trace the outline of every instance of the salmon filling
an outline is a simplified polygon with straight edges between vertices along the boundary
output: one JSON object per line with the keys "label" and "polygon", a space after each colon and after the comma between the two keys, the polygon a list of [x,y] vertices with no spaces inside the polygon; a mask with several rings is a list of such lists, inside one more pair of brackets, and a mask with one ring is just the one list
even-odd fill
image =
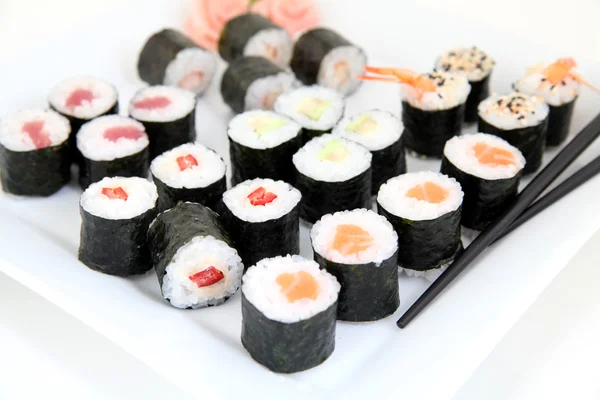
{"label": "salmon filling", "polygon": [[149,97],[138,101],[133,103],[134,108],[147,110],[160,109],[164,108],[168,106],[172,103],[168,97],[164,96],[158,96],[154,97]]}
{"label": "salmon filling", "polygon": [[288,302],[292,303],[299,300],[306,299],[316,300],[319,292],[319,285],[315,278],[309,273],[305,271],[301,271],[293,273],[285,273],[281,274],[277,277],[276,281],[280,287],[281,291],[287,298]]}
{"label": "salmon filling", "polygon": [[449,195],[447,191],[436,183],[429,181],[420,184],[415,186],[409,190],[406,194],[407,197],[436,204],[441,203],[447,199]]}
{"label": "salmon filling", "polygon": [[128,199],[128,195],[122,187],[110,188],[104,187],[106,188],[102,188],[102,194],[112,200],[113,199],[117,199],[125,201]]}
{"label": "salmon filling", "polygon": [[474,144],[472,148],[478,161],[482,164],[488,165],[492,167],[515,165],[515,157],[513,153],[508,150],[497,147],[494,147],[482,142],[479,142]]}
{"label": "salmon filling", "polygon": [[346,83],[349,80],[350,76],[350,69],[349,65],[347,61],[340,61],[334,65],[334,73],[339,83],[342,84]]}
{"label": "salmon filling", "polygon": [[194,91],[199,89],[202,85],[204,78],[204,73],[201,71],[191,71],[178,81],[177,86],[183,89]]}
{"label": "salmon filling", "polygon": [[362,251],[369,249],[374,243],[373,239],[367,231],[357,225],[349,224],[343,224],[337,226],[333,243],[331,248],[337,251],[344,256],[354,255]]}
{"label": "salmon filling", "polygon": [[130,140],[137,140],[143,136],[143,132],[135,126],[119,126],[117,127],[113,127],[106,129],[103,135],[105,139],[115,143],[118,139],[124,138]]}
{"label": "salmon filling", "polygon": [[48,147],[52,144],[48,133],[43,130],[45,123],[43,120],[36,120],[25,123],[22,127],[22,130],[32,141],[36,149],[40,149]]}
{"label": "salmon filling", "polygon": [[94,98],[95,98],[92,91],[78,88],[73,91],[66,100],[65,105],[66,108],[73,109],[81,105],[85,102],[91,103]]}
{"label": "salmon filling", "polygon": [[189,276],[188,278],[197,285],[198,289],[199,288],[210,286],[224,279],[224,275],[222,271],[212,266],[207,268],[194,274]]}

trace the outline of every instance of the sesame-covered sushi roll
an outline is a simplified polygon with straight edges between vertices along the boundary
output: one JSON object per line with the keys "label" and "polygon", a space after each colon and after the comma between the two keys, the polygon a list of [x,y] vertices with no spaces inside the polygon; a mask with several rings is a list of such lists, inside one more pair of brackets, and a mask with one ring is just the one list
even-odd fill
{"label": "sesame-covered sushi roll", "polygon": [[478,133],[455,137],[447,142],[444,151],[440,172],[455,179],[459,182],[464,193],[464,198],[461,222],[463,226],[476,230],[483,230],[510,205],[517,195],[520,181],[525,163],[525,159],[519,150],[502,139],[488,134]]}
{"label": "sesame-covered sushi roll", "polygon": [[292,162],[292,157],[302,145],[301,125],[284,116],[267,110],[255,110],[239,114],[230,121],[228,126],[229,148],[232,170],[232,181],[234,185],[249,179],[260,178],[268,178],[276,180],[282,180],[294,184],[294,168]]}
{"label": "sesame-covered sushi roll", "polygon": [[332,353],[335,347],[335,335],[337,300],[340,286],[335,277],[320,268],[316,262],[297,256],[285,256],[265,259],[248,269],[243,278],[242,293],[242,343],[253,359],[272,371],[279,373],[291,373],[303,371],[322,364]]}
{"label": "sesame-covered sushi roll", "polygon": [[182,144],[195,141],[196,137],[195,120],[195,112],[196,102],[193,93],[179,88],[166,86],[152,86],[140,90],[134,96],[129,105],[129,116],[143,124],[150,141],[149,148],[150,160],[164,152]]}
{"label": "sesame-covered sushi roll", "polygon": [[377,198],[379,213],[388,219],[397,232],[399,252],[398,263],[409,276],[423,276],[428,279],[435,279],[454,259],[463,248],[461,240],[461,217],[463,193],[457,181],[442,174],[433,172],[418,172],[405,174],[391,179],[380,188]]}
{"label": "sesame-covered sushi roll", "polygon": [[331,132],[334,127],[342,117],[345,106],[345,102],[342,96],[333,90],[318,86],[312,86],[308,87],[301,87],[283,94],[278,98],[275,104],[275,111],[290,118],[300,124],[303,129],[303,142],[305,143],[317,136]]}
{"label": "sesame-covered sushi roll", "polygon": [[541,166],[547,133],[549,108],[540,97],[531,97],[521,93],[514,92],[507,95],[493,95],[479,104],[479,119],[478,128],[480,132],[492,134],[502,138],[520,150],[527,161],[523,171],[526,174],[534,172]]}
{"label": "sesame-covered sushi roll", "polygon": [[362,145],[372,153],[372,194],[377,194],[379,187],[389,179],[406,172],[406,165],[405,150],[401,138],[404,127],[397,117],[388,112],[379,110],[370,110],[348,117],[343,118],[333,131],[333,135],[339,135]]}
{"label": "sesame-covered sushi roll", "polygon": [[367,149],[355,142],[330,134],[326,134],[311,140],[298,151],[293,157],[293,161],[296,171],[296,186],[302,194],[300,217],[310,223],[314,223],[324,215],[340,211],[361,208],[370,209],[372,204],[371,187],[372,183],[371,176],[372,172],[371,165],[372,155]]}
{"label": "sesame-covered sushi roll", "polygon": [[156,272],[163,297],[174,307],[184,309],[195,309],[220,305],[230,298],[239,288],[244,268],[237,252],[232,246],[229,238],[219,220],[218,215],[208,208],[197,203],[185,202],[178,205],[158,215],[148,229],[148,242],[152,262]]}
{"label": "sesame-covered sushi roll", "polygon": [[141,50],[138,61],[138,73],[141,79],[151,85],[161,85],[174,86],[191,91],[196,95],[202,95],[212,81],[216,68],[216,56],[211,52],[198,46],[189,38],[180,32],[170,29],[163,29],[149,37]]}
{"label": "sesame-covered sushi roll", "polygon": [[79,253],[79,260],[92,269],[107,274],[121,276],[127,276],[141,274],[152,268],[146,237],[149,225],[156,216],[157,191],[154,184],[145,179],[134,177],[125,178],[121,177],[104,178],[104,179],[89,186],[84,192],[80,199],[81,229]]}
{"label": "sesame-covered sushi roll", "polygon": [[370,210],[357,209],[350,211],[344,211],[323,216],[312,228],[310,234],[315,260],[323,268],[337,278],[341,286],[338,302],[337,319],[355,322],[379,320],[395,312],[400,303],[398,277],[398,237],[391,224],[383,217]]}

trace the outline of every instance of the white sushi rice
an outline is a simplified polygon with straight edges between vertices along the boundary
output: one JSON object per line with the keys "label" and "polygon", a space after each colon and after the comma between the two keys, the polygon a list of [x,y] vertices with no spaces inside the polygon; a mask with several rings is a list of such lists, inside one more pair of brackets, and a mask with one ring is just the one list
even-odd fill
{"label": "white sushi rice", "polygon": [[[63,114],[86,120],[94,118],[107,112],[116,104],[118,97],[115,87],[103,79],[87,76],[75,76],[64,80],[50,90],[49,102],[52,107]],[[94,98],[90,101],[83,101],[82,104],[73,108],[66,106],[66,102],[70,95],[77,89],[90,90],[93,94]]]}
{"label": "white sushi rice", "polygon": [[[286,30],[278,28],[271,29],[264,29],[260,31],[248,40],[244,49],[244,56],[259,56],[267,58],[276,65],[282,68],[286,68],[289,64],[292,55],[293,47],[293,43],[289,34]],[[271,49],[275,49],[276,53],[274,58],[270,52]]]}
{"label": "white sushi rice", "polygon": [[457,47],[441,54],[437,60],[435,69],[438,71],[443,71],[452,73],[465,74],[467,78],[470,82],[477,82],[482,80],[490,74],[494,66],[494,59],[484,51],[476,47]]}
{"label": "white sushi rice", "polygon": [[[236,292],[240,285],[244,267],[236,250],[212,236],[196,236],[178,250],[166,269],[166,273],[163,279],[162,288],[163,295],[175,308],[200,308],[222,304],[225,300]],[[206,287],[198,287],[189,277],[212,266],[222,272],[224,276],[222,280]]]}
{"label": "white sushi rice", "polygon": [[[340,289],[340,285],[334,276],[325,271],[320,269],[316,262],[296,255],[263,259],[255,265],[249,268],[243,278],[242,291],[246,299],[263,314],[269,319],[285,323],[293,323],[304,320],[309,319],[332,306],[337,300]],[[319,291],[316,299],[302,299],[291,303],[281,290],[281,286],[277,282],[277,278],[284,273],[296,273],[304,271],[312,275],[319,284]]]}
{"label": "white sushi rice", "polygon": [[[366,171],[371,166],[372,154],[364,147],[356,143],[344,138],[330,134],[326,134],[315,138],[307,143],[293,155],[293,162],[296,169],[304,175],[316,180],[328,182],[342,182],[350,179]],[[319,153],[333,140],[340,141],[348,152],[347,157],[342,161],[337,161],[323,160],[319,158]]]}
{"label": "white sushi rice", "polygon": [[191,72],[197,71],[203,73],[203,78],[200,85],[191,91],[197,95],[202,94],[213,80],[216,68],[216,57],[212,52],[196,47],[192,47],[181,50],[166,68],[164,80],[164,85],[173,86],[178,86],[178,83]]}
{"label": "white sushi rice", "polygon": [[[538,125],[546,119],[549,113],[549,107],[541,97],[531,97],[522,93],[514,92],[507,95],[492,95],[480,103],[478,107],[479,116],[488,123],[496,127],[504,130],[508,130],[529,127]],[[512,103],[514,105],[507,106]]]}
{"label": "white sushi rice", "polygon": [[[156,186],[151,182],[145,179],[137,177],[106,177],[100,181],[92,184],[85,190],[80,199],[80,204],[83,209],[89,213],[98,217],[114,220],[129,219],[136,217],[155,207],[158,195]],[[113,188],[121,187],[128,196],[127,200],[115,199],[111,199],[102,193],[102,189],[107,188]]]}
{"label": "white sushi rice", "polygon": [[[314,224],[310,232],[311,242],[315,252],[333,262],[344,264],[358,264],[375,263],[378,267],[384,261],[390,258],[398,250],[398,236],[392,226],[385,218],[370,210],[362,209],[349,210],[326,215]],[[367,231],[373,241],[372,245],[367,249],[351,255],[344,255],[331,247],[335,239],[337,226],[344,224],[349,224],[356,225]]]}
{"label": "white sushi rice", "polygon": [[[268,179],[254,179],[245,181],[226,191],[223,195],[223,202],[232,213],[239,219],[250,222],[263,222],[280,218],[289,213],[301,201],[301,193],[292,186],[285,182]],[[278,196],[272,201],[262,206],[253,206],[248,198],[249,195],[262,186],[268,192],[272,192]]]}
{"label": "white sushi rice", "polygon": [[[398,217],[414,221],[429,220],[436,219],[448,213],[456,210],[461,206],[464,194],[459,183],[454,179],[440,173],[428,171],[420,171],[422,172],[408,173],[392,178],[380,187],[377,197],[377,201],[385,210]],[[426,182],[432,182],[440,186],[448,192],[448,197],[443,201],[439,203],[432,203],[407,196],[407,192],[416,186]]]}
{"label": "white sushi rice", "polygon": [[423,278],[430,282],[435,281],[450,264],[449,263],[437,268],[435,268],[422,271],[415,270],[404,268],[399,267],[399,273],[403,272],[410,277]]}
{"label": "white sushi rice", "polygon": [[[323,59],[320,66],[317,78],[317,83],[322,86],[335,90],[345,96],[349,95],[355,92],[362,82],[355,77],[361,75],[365,66],[367,65],[367,58],[362,49],[354,46],[340,46],[331,50]],[[336,74],[336,65],[343,62],[347,63],[348,69],[348,79],[345,81],[341,81]]]}
{"label": "white sushi rice", "polygon": [[[229,123],[227,132],[230,139],[244,146],[256,149],[266,149],[276,147],[298,136],[301,132],[301,126],[290,119],[284,116],[271,111],[261,110],[254,110],[245,112],[234,117]],[[283,122],[285,124],[270,132],[259,134],[251,124],[254,120],[265,117],[276,119]]]}
{"label": "white sushi rice", "polygon": [[[77,135],[77,147],[84,157],[91,160],[100,161],[109,161],[138,153],[149,145],[149,139],[142,124],[130,118],[114,115],[110,115],[97,118],[83,125]],[[120,138],[114,142],[107,139],[103,136],[106,130],[113,127],[124,127],[127,126],[132,126],[144,133],[139,139]]]}
{"label": "white sushi rice", "polygon": [[296,79],[294,75],[288,72],[280,72],[280,73],[264,77],[256,80],[250,84],[247,90],[244,103],[246,111],[261,109],[272,110],[274,104],[280,95],[299,86],[300,84]]}
{"label": "white sushi rice", "polygon": [[[302,127],[313,130],[326,131],[330,129],[339,121],[343,114],[345,105],[344,99],[339,93],[334,90],[316,85],[311,86],[304,86],[294,90],[282,94],[277,100],[275,104],[275,111],[286,116],[299,123]],[[312,98],[331,102],[330,106],[326,109],[321,117],[317,120],[313,120],[298,110],[303,101],[309,98]]]}
{"label": "white sushi rice", "polygon": [[[332,133],[346,138],[362,145],[371,151],[377,151],[385,148],[398,141],[404,129],[404,127],[399,118],[386,111],[376,110],[370,110],[351,116],[343,118],[333,130]],[[374,130],[366,134],[361,134],[349,129],[352,124],[361,119],[370,117],[375,123]]]}
{"label": "white sushi rice", "polygon": [[[509,179],[515,176],[525,167],[525,158],[518,149],[499,137],[493,135],[482,133],[470,134],[455,137],[446,142],[444,149],[444,156],[455,166],[462,171],[476,177],[487,180]],[[514,156],[515,164],[511,165],[502,165],[494,166],[480,163],[472,147],[478,143],[482,143],[511,152]]]}
{"label": "white sushi rice", "polygon": [[560,84],[553,85],[546,80],[543,72],[549,64],[543,63],[528,69],[525,75],[518,81],[514,85],[515,90],[531,96],[541,96],[547,104],[554,106],[559,106],[571,102],[577,98],[581,89],[581,84],[570,76],[566,76]]}
{"label": "white sushi rice", "polygon": [[[188,143],[176,147],[156,157],[151,163],[150,168],[152,175],[170,187],[175,188],[201,188],[206,187],[224,177],[226,170],[226,165],[222,158],[215,152],[201,144],[197,143]],[[180,157],[185,157],[189,155],[193,156],[199,164],[181,171],[177,159]]]}
{"label": "white sushi rice", "polygon": [[0,144],[9,150],[17,152],[22,152],[36,150],[36,146],[31,138],[23,129],[25,124],[36,121],[44,121],[42,131],[47,133],[52,146],[59,145],[68,139],[71,130],[69,122],[65,117],[53,111],[38,109],[28,109],[15,112],[4,116],[0,121]]}
{"label": "white sushi rice", "polygon": [[[129,113],[131,117],[137,120],[147,122],[165,122],[174,121],[185,117],[195,111],[196,102],[194,94],[186,90],[171,86],[152,86],[141,89],[137,92],[132,99],[129,105]],[[148,109],[135,107],[135,104],[146,99],[156,98],[157,97],[165,97],[170,100],[170,104],[165,107]]]}
{"label": "white sushi rice", "polygon": [[428,111],[443,110],[450,109],[466,102],[471,89],[469,82],[464,74],[453,74],[439,71],[424,75],[435,81],[436,90],[432,92],[424,92],[420,98],[417,91],[412,86],[405,84],[400,84],[400,91],[402,99],[407,102],[413,107]]}

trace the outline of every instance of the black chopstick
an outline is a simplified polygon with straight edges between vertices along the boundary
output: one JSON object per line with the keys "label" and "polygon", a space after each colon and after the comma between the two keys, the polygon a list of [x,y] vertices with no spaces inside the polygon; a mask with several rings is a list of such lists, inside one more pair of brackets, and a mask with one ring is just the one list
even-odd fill
{"label": "black chopstick", "polygon": [[474,240],[432,284],[402,316],[397,322],[397,326],[403,329],[430,303],[473,261],[509,227],[557,177],[561,173],[600,135],[600,114],[599,114],[560,152],[530,183],[519,195],[514,203]]}

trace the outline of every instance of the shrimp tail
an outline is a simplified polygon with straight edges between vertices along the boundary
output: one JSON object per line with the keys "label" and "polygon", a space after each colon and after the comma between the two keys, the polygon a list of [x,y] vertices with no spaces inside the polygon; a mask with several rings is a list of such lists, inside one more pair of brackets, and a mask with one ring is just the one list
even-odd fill
{"label": "shrimp tail", "polygon": [[600,94],[600,89],[594,86],[585,80],[580,74],[573,72],[569,72],[570,76],[581,84]]}

